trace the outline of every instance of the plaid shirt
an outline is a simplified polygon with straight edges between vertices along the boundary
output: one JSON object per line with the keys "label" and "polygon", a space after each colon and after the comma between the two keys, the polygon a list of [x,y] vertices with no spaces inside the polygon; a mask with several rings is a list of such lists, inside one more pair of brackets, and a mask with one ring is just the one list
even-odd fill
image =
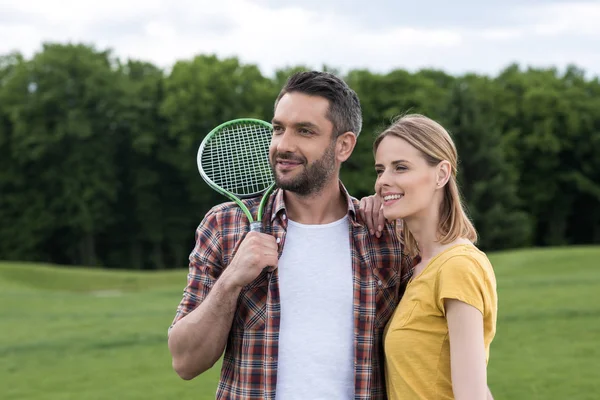
{"label": "plaid shirt", "polygon": [[[386,399],[383,365],[382,332],[400,299],[401,293],[412,272],[412,263],[409,257],[401,253],[401,243],[388,224],[381,238],[370,235],[366,226],[360,219],[357,200],[349,196],[344,186],[339,184],[348,201],[349,233],[351,248],[354,296],[354,331],[355,399]],[[272,272],[263,272],[241,291],[226,347],[216,399],[274,399],[276,390],[280,317],[280,302],[277,268]],[[188,283],[174,320],[173,325],[200,304],[206,297],[223,270],[231,261],[242,239],[249,229],[247,217],[235,203],[230,202],[211,208],[196,231],[196,244],[190,256]],[[265,232],[275,236],[279,244],[279,257],[285,244],[287,223],[282,191],[277,189],[266,203],[263,220]],[[255,216],[260,199],[243,200]]]}

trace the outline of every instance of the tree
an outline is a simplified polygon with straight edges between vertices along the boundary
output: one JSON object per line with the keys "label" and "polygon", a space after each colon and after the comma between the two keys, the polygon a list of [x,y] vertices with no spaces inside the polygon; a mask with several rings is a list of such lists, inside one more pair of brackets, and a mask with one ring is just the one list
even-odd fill
{"label": "tree", "polygon": [[360,99],[363,113],[363,127],[353,154],[342,168],[341,176],[351,193],[358,197],[373,194],[375,180],[373,146],[374,138],[390,124],[394,118],[405,113],[420,113],[436,118],[441,112],[446,102],[447,92],[438,85],[439,74],[422,73],[414,75],[402,70],[396,70],[384,75],[372,73],[366,70],[355,70],[350,72],[346,78],[347,83],[357,92]]}
{"label": "tree", "polygon": [[593,122],[586,117],[583,104],[590,104],[593,100],[586,96],[584,86],[575,71],[571,71],[569,78],[561,80],[556,69],[531,69],[521,72],[514,66],[504,71],[498,78],[498,82],[504,90],[502,104],[514,104],[508,113],[504,110],[505,146],[509,154],[508,162],[518,170],[519,184],[519,196],[527,201],[523,204],[533,217],[535,225],[535,243],[543,245],[563,245],[571,243],[567,235],[569,228],[569,222],[577,211],[574,206],[579,200],[582,186],[590,188],[588,174],[581,174],[580,158],[575,151],[577,147],[581,153],[581,143],[589,143]]}
{"label": "tree", "polygon": [[117,99],[119,114],[117,120],[117,159],[119,190],[114,212],[115,217],[105,244],[110,250],[106,256],[106,264],[113,266],[127,265],[136,269],[161,269],[175,261],[165,257],[164,250],[167,240],[165,236],[165,221],[169,214],[163,211],[163,204],[167,198],[164,188],[166,182],[176,174],[174,168],[158,161],[164,148],[168,147],[165,120],[158,114],[164,97],[164,74],[158,67],[146,62],[129,60],[118,69],[121,95]]}
{"label": "tree", "polygon": [[229,120],[244,117],[257,118],[270,121],[272,117],[272,109],[276,91],[271,80],[263,77],[256,65],[243,65],[235,58],[220,60],[214,56],[199,56],[189,61],[181,61],[175,64],[171,73],[166,79],[164,100],[161,106],[160,115],[168,126],[166,143],[158,155],[158,160],[174,170],[172,174],[162,183],[167,196],[162,203],[164,214],[165,234],[171,244],[174,254],[185,254],[193,245],[193,231],[210,207],[227,199],[215,193],[201,178],[198,171],[196,160],[198,149],[203,139],[213,128]]}
{"label": "tree", "polygon": [[[25,207],[21,228],[31,236],[38,236],[40,240],[47,239],[45,253],[52,260],[93,265],[97,264],[96,243],[97,235],[112,221],[111,207],[116,197],[117,183],[115,179],[114,145],[115,109],[113,100],[117,94],[115,77],[111,67],[110,52],[97,52],[92,48],[81,45],[44,44],[42,51],[31,60],[18,65],[3,91],[2,101],[7,107],[13,128],[12,159],[25,174],[22,191],[32,202]],[[55,258],[58,248],[66,249],[64,253]],[[71,241],[78,246],[70,246]]]}
{"label": "tree", "polygon": [[39,249],[42,247],[45,234],[52,229],[54,219],[44,209],[44,198],[37,195],[36,177],[26,164],[17,162],[15,155],[15,123],[20,116],[14,112],[10,102],[13,78],[25,68],[26,62],[21,54],[13,53],[0,57],[0,155],[0,220],[0,254],[4,259],[25,260],[41,260]]}
{"label": "tree", "polygon": [[456,145],[460,161],[459,166],[458,181],[472,219],[480,237],[479,243],[483,249],[496,250],[506,248],[524,247],[530,244],[531,224],[527,214],[520,210],[520,202],[517,195],[516,177],[506,162],[502,141],[502,136],[493,114],[494,105],[493,101],[495,89],[489,80],[470,75],[455,82],[451,88],[450,100],[445,118],[445,126],[451,133]]}
{"label": "tree", "polygon": [[[193,232],[208,209],[227,199],[214,192],[199,176],[196,161],[197,150],[207,133],[222,122],[235,118],[250,117],[271,121],[275,98],[292,72],[310,69],[303,65],[280,68],[270,77],[263,76],[256,65],[242,63],[237,59],[203,55],[177,62],[168,74],[153,64],[138,60],[122,61],[89,45],[48,43],[28,60],[18,53],[0,56],[0,239],[0,259],[151,269],[183,266],[194,241]],[[600,81],[586,78],[584,71],[572,65],[561,74],[555,69],[522,69],[512,64],[494,78],[471,74],[459,78],[431,68],[413,72],[397,69],[383,74],[361,69],[349,71],[344,78],[360,97],[363,110],[363,129],[353,154],[342,168],[342,180],[356,198],[373,193],[374,177],[372,144],[375,136],[399,115],[418,112],[439,121],[453,134],[459,151],[459,182],[481,239],[481,247],[496,250],[530,245],[600,243]],[[325,65],[321,68],[339,74],[337,68]]]}

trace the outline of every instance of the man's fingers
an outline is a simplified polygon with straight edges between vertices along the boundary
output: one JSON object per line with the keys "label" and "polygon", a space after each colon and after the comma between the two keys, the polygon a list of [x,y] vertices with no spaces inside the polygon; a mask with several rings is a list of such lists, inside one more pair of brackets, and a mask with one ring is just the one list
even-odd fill
{"label": "man's fingers", "polygon": [[249,232],[247,237],[251,245],[260,248],[266,248],[271,249],[276,251],[278,249],[278,245],[275,237],[269,234],[254,232]]}
{"label": "man's fingers", "polygon": [[272,252],[268,253],[265,253],[265,255],[264,259],[266,263],[266,266],[262,269],[265,271],[271,272],[278,267],[278,255],[277,253],[273,254]]}
{"label": "man's fingers", "polygon": [[278,254],[277,249],[274,250],[269,248],[265,248],[263,251],[262,255],[266,258],[277,260],[278,258]]}

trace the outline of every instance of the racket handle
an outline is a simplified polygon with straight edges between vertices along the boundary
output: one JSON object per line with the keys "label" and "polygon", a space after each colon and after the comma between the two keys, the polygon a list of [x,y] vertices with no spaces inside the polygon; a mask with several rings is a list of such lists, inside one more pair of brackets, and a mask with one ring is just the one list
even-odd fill
{"label": "racket handle", "polygon": [[262,223],[263,222],[257,221],[250,223],[250,231],[262,233],[263,232]]}
{"label": "racket handle", "polygon": [[[250,231],[252,231],[262,233],[263,231],[262,223],[260,221],[257,221],[250,223]],[[272,272],[272,267],[266,266],[268,267],[263,268],[263,272],[269,273]]]}

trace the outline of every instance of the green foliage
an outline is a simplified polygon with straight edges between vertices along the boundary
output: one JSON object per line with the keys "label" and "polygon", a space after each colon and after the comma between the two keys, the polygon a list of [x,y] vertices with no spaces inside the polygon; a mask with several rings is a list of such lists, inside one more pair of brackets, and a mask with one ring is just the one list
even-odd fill
{"label": "green foliage", "polygon": [[[282,66],[271,78],[263,75],[256,65],[244,64],[234,57],[221,59],[211,54],[178,61],[168,72],[142,60],[121,60],[87,45],[48,43],[28,60],[16,52],[0,58],[0,259],[151,269],[185,266],[193,241],[195,228],[210,207],[225,200],[205,184],[197,172],[196,154],[201,141],[212,128],[229,119],[247,117],[271,120],[275,99],[288,76],[306,66]],[[466,203],[480,235],[480,245],[485,251],[535,245],[600,243],[600,83],[573,65],[561,74],[555,69],[523,69],[511,64],[495,78],[475,75],[451,76],[439,70],[426,69],[412,73],[398,69],[384,74],[352,69],[344,77],[360,96],[365,122],[354,153],[342,168],[342,181],[356,198],[373,193],[374,179],[372,145],[374,137],[398,115],[417,112],[438,120],[454,135],[460,156],[459,179]],[[335,67],[325,65],[321,69],[336,72]]]}
{"label": "green foliage", "polygon": [[474,76],[468,76],[456,81],[450,89],[451,95],[445,115],[445,127],[450,131],[460,156],[458,178],[461,191],[468,209],[468,213],[480,235],[478,246],[487,249],[497,249],[523,247],[530,244],[531,224],[527,214],[521,210],[517,190],[516,177],[506,159],[505,152],[502,143],[502,135],[493,116],[494,97],[489,95],[495,91],[490,80]]}

